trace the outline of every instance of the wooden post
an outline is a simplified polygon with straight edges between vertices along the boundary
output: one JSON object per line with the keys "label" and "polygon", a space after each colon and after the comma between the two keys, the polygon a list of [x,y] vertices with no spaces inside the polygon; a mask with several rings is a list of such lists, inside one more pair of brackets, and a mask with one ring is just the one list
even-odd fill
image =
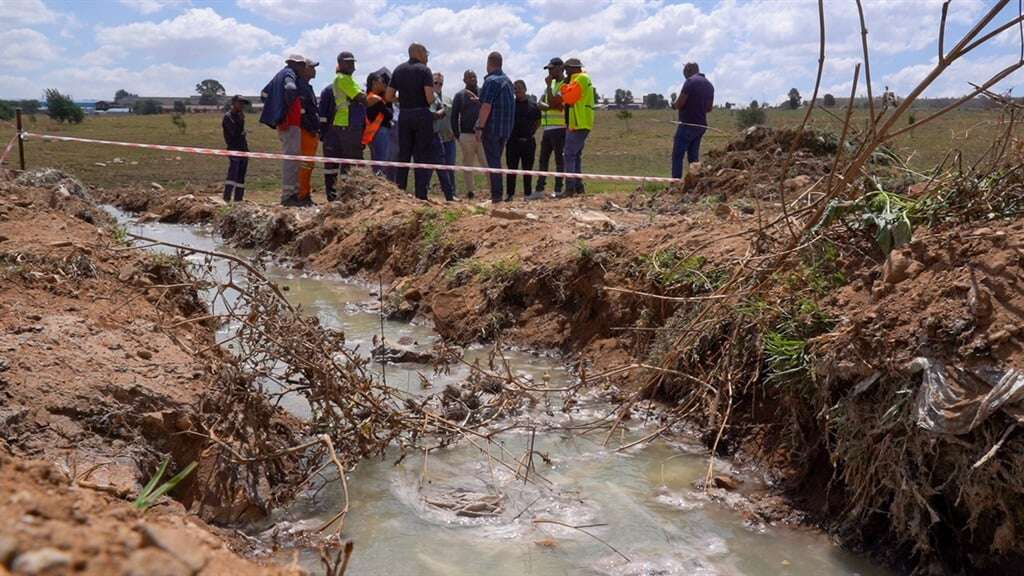
{"label": "wooden post", "polygon": [[19,163],[21,172],[25,170],[25,162],[24,145],[22,137],[23,130],[22,113],[22,108],[16,108],[16,125],[18,136],[18,141]]}

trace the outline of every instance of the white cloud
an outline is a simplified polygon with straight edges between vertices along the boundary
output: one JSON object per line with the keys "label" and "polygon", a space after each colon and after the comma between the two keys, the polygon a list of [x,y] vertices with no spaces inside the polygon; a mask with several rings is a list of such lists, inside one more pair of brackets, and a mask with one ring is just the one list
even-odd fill
{"label": "white cloud", "polygon": [[284,45],[284,39],[256,26],[240,22],[233,18],[222,17],[210,7],[189,10],[174,18],[157,22],[138,22],[120,26],[101,28],[97,31],[97,38],[101,45],[113,45],[127,49],[142,49],[150,56],[156,56],[165,61],[185,63],[201,57],[225,56]]}
{"label": "white cloud", "polygon": [[50,42],[44,34],[28,28],[21,28],[12,30],[0,31],[0,68],[19,70],[29,70],[36,69],[56,59],[60,55],[60,50]]}
{"label": "white cloud", "polygon": [[0,13],[2,17],[0,21],[0,27],[24,25],[35,25],[56,22],[58,15],[46,6],[42,0],[0,0]]}
{"label": "white cloud", "polygon": [[190,0],[119,0],[121,4],[142,14],[149,15],[160,11],[169,7],[181,6],[190,4]]}
{"label": "white cloud", "polygon": [[305,23],[321,21],[342,20],[349,22],[365,22],[373,19],[374,15],[385,7],[387,0],[237,0],[237,6],[268,19],[288,23]]}

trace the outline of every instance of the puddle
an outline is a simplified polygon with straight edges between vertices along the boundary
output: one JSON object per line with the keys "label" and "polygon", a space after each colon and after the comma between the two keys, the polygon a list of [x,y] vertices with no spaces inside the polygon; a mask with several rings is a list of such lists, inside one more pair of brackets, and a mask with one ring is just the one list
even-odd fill
{"label": "puddle", "polygon": [[[471,575],[503,576],[538,575],[878,575],[890,573],[835,546],[821,533],[780,527],[751,527],[737,514],[709,501],[691,485],[706,472],[707,458],[694,442],[657,440],[620,453],[614,449],[651,431],[635,420],[604,447],[605,430],[569,433],[565,428],[606,412],[611,408],[592,398],[579,414],[565,415],[555,406],[540,405],[517,419],[520,428],[496,436],[492,444],[479,440],[480,448],[464,443],[425,455],[411,454],[394,466],[398,454],[361,463],[349,480],[352,506],[343,535],[356,543],[348,574]],[[267,275],[287,287],[286,297],[329,325],[345,330],[347,342],[366,356],[381,328],[375,287],[337,277],[312,275],[270,266]],[[340,510],[340,493],[330,485],[312,498],[304,498],[273,515],[266,530],[316,527]],[[464,380],[470,371],[464,366],[454,366],[448,375],[435,375],[424,365],[388,365],[388,384],[417,394],[422,388],[419,373],[429,376],[429,393]],[[226,249],[202,228],[160,224],[132,224],[123,213],[113,213],[134,233],[200,248]],[[556,386],[571,384],[572,375],[554,358],[514,350],[505,354],[513,371]],[[390,343],[406,337],[419,347],[429,347],[437,340],[429,325],[384,321],[384,335]],[[532,441],[535,458],[531,481],[525,482],[494,459],[502,455],[507,463],[526,456]],[[315,573],[323,573],[317,554],[307,550],[299,555],[302,565]],[[466,359],[486,361],[490,349],[482,346],[466,350]],[[540,520],[587,527],[587,533]],[[300,414],[306,409],[299,401],[285,406]],[[290,552],[280,560],[290,562]]]}

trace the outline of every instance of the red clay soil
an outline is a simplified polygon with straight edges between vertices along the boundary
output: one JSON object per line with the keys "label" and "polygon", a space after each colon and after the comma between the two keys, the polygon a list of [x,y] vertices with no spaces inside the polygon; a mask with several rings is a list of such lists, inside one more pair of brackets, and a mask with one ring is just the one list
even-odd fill
{"label": "red clay soil", "polygon": [[260,566],[227,550],[225,542],[242,545],[188,513],[182,505],[167,498],[145,514],[129,504],[163,459],[171,455],[171,472],[181,468],[202,449],[202,443],[177,433],[188,426],[191,407],[210,386],[209,368],[187,350],[212,343],[212,329],[197,323],[177,330],[156,330],[160,321],[202,310],[197,294],[189,289],[163,287],[175,283],[177,271],[167,263],[115,240],[103,226],[109,219],[92,204],[59,188],[27,188],[0,180],[0,518],[0,573],[172,574],[282,574],[290,571]]}

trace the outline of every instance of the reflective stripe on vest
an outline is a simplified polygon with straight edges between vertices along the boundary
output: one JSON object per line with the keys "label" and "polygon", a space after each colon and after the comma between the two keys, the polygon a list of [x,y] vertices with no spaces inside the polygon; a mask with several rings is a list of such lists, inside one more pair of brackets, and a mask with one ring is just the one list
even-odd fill
{"label": "reflective stripe on vest", "polygon": [[[552,126],[566,126],[564,109],[559,110],[547,108],[542,110],[542,118],[541,125],[545,127]],[[553,80],[551,84],[550,93],[554,95],[560,94],[560,88],[565,82],[561,80]],[[548,93],[546,89],[542,101],[547,103],[548,99]]]}

